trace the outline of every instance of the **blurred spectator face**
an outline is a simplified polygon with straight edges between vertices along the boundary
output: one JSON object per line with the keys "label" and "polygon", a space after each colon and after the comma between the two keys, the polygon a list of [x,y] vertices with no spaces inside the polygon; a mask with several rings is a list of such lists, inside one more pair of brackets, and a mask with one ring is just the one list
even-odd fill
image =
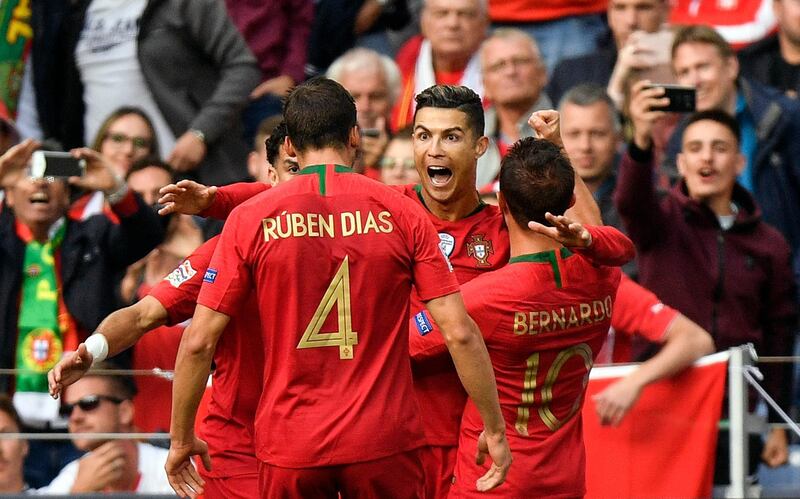
{"label": "blurred spectator face", "polygon": [[388,121],[391,111],[390,92],[385,75],[381,67],[376,67],[346,72],[340,76],[340,84],[353,96],[356,106],[358,123],[363,128],[375,128],[377,119],[381,117]]}
{"label": "blurred spectator face", "polygon": [[274,186],[292,179],[300,171],[296,156],[290,156],[287,152],[285,143],[280,146],[277,160],[275,165],[269,164],[269,167],[266,169],[269,183]]}
{"label": "blurred spectator face", "polygon": [[111,162],[119,175],[124,176],[135,161],[144,157],[151,153],[154,138],[146,122],[139,116],[135,114],[128,114],[120,117],[110,124],[101,144],[99,152],[107,157]]}
{"label": "blurred spectator face", "polygon": [[530,106],[538,100],[541,90],[546,82],[546,72],[538,53],[531,41],[517,36],[504,38],[498,37],[491,37],[482,48],[482,59],[483,77],[485,96],[497,105],[509,105],[526,104]]}
{"label": "blurred spectator face", "polygon": [[160,196],[158,191],[163,187],[173,182],[170,174],[160,167],[151,166],[134,172],[129,176],[127,182],[130,189],[142,196],[146,204],[151,206],[155,205]]}
{"label": "blurred spectator face", "polygon": [[[72,407],[68,425],[70,433],[117,433],[130,430],[133,420],[133,406],[131,400],[123,400],[116,394],[112,390],[113,385],[102,376],[89,376],[81,379],[69,387],[64,395],[63,400],[64,407]],[[98,439],[74,439],[73,443],[79,450],[88,451],[98,447],[104,442]]]}
{"label": "blurred spectator face", "polygon": [[614,166],[614,160],[618,144],[618,135],[615,129],[613,116],[614,110],[609,108],[607,102],[596,102],[588,106],[580,106],[570,102],[565,102],[561,110],[561,133],[565,149],[572,164],[578,174],[585,182],[590,183],[602,181],[610,174]]}
{"label": "blurred spectator face", "polygon": [[470,129],[466,113],[455,109],[425,107],[417,111],[414,123],[413,139],[414,159],[421,182],[426,191],[432,198],[441,203],[448,203],[469,195],[476,190],[476,160],[485,150],[485,145],[478,141],[474,131]]}
{"label": "blurred spectator face", "polygon": [[413,145],[410,137],[398,137],[392,139],[389,143],[380,162],[381,170],[381,181],[388,185],[397,185],[416,184],[420,182],[420,177],[415,167]]}
{"label": "blurred spectator face", "polygon": [[634,31],[641,30],[648,32],[656,32],[667,19],[668,9],[668,2],[664,0],[609,0],[608,7],[608,22],[618,48],[624,46],[629,35]]}
{"label": "blurred spectator face", "polygon": [[703,202],[708,202],[730,196],[737,176],[743,170],[745,163],[744,157],[740,154],[738,143],[733,133],[725,126],[717,122],[709,120],[701,120],[690,125],[685,129],[682,140],[682,150],[677,158],[678,168],[686,183],[689,195],[693,199]]}
{"label": "blurred spectator face", "polygon": [[711,109],[724,109],[726,104],[732,102],[736,89],[735,84],[739,69],[736,57],[723,58],[716,46],[707,43],[687,42],[678,46],[674,53],[672,64],[678,83],[696,88],[696,110],[701,111]]}
{"label": "blurred spectator face", "polygon": [[779,27],[780,32],[793,46],[800,46],[800,0],[773,0],[773,7],[774,11]]}
{"label": "blurred spectator face", "polygon": [[[28,445],[26,441],[18,439],[0,439],[0,493],[13,492],[20,492],[24,486],[23,475],[23,467],[24,461],[28,453]],[[20,428],[10,414],[0,409],[0,433],[20,433]]]}
{"label": "blurred spectator face", "polygon": [[67,212],[69,204],[69,196],[67,184],[64,180],[56,178],[43,179],[39,178],[35,179],[23,175],[7,193],[9,206],[13,207],[17,220],[30,227],[37,226],[50,226]]}
{"label": "blurred spectator face", "polygon": [[481,7],[479,0],[425,0],[420,20],[421,33],[430,41],[435,62],[436,57],[440,57],[456,59],[467,59],[476,52],[485,36],[488,23],[488,17]]}
{"label": "blurred spectator face", "polygon": [[265,135],[256,139],[256,148],[248,154],[248,172],[257,182],[266,183],[270,182],[267,169],[270,165],[267,154],[265,141],[269,138],[269,135]]}

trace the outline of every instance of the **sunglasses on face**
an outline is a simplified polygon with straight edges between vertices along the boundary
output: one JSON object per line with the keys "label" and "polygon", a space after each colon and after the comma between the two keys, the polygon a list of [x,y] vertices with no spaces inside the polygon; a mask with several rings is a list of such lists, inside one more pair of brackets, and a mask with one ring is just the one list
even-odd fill
{"label": "sunglasses on face", "polygon": [[75,407],[79,407],[84,412],[89,412],[95,410],[100,404],[104,400],[117,404],[123,403],[123,399],[118,398],[105,395],[89,395],[80,399],[74,403],[63,403],[60,409],[60,415],[65,418],[70,417]]}

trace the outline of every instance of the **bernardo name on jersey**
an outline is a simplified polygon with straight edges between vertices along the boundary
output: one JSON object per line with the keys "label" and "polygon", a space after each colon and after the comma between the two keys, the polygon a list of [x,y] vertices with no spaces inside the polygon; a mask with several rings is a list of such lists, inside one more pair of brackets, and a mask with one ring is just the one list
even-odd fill
{"label": "bernardo name on jersey", "polygon": [[292,237],[317,237],[338,238],[371,233],[382,234],[391,233],[394,229],[390,212],[385,210],[376,214],[371,211],[365,213],[361,211],[347,212],[340,213],[338,217],[333,214],[305,213],[289,213],[285,211],[276,217],[268,218],[262,220],[263,233],[265,242],[275,239],[282,239]]}
{"label": "bernardo name on jersey", "polygon": [[556,309],[535,310],[523,312],[514,312],[513,331],[514,335],[522,335],[527,334],[534,335],[539,333],[570,329],[576,327],[598,323],[611,317],[613,300],[611,296],[607,296],[602,300],[594,300],[590,302],[574,304]]}

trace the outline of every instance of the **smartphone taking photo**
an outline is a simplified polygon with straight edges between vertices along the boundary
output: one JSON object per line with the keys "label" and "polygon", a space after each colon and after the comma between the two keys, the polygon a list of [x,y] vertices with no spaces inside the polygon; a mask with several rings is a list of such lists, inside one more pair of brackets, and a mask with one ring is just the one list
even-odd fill
{"label": "smartphone taking photo", "polygon": [[664,88],[665,92],[663,96],[669,98],[669,104],[665,106],[655,107],[652,109],[667,112],[684,113],[696,111],[696,89],[692,87],[670,84],[651,84],[645,88]]}
{"label": "smartphone taking photo", "polygon": [[58,178],[79,177],[85,173],[86,164],[85,160],[76,158],[67,152],[43,151],[40,150],[33,153],[31,163],[31,177],[35,178],[54,177]]}

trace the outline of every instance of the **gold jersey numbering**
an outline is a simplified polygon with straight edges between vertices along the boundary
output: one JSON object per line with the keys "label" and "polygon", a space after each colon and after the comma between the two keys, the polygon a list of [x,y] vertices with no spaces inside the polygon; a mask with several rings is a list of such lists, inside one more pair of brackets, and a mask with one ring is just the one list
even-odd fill
{"label": "gold jersey numbering", "polygon": [[[331,347],[331,346],[339,346],[339,359],[348,360],[354,359],[354,348],[358,343],[358,332],[352,331],[349,265],[348,256],[345,258],[328,286],[325,293],[316,309],[297,346],[298,349]],[[338,331],[326,333],[320,330],[335,304],[337,306],[338,314]]]}

